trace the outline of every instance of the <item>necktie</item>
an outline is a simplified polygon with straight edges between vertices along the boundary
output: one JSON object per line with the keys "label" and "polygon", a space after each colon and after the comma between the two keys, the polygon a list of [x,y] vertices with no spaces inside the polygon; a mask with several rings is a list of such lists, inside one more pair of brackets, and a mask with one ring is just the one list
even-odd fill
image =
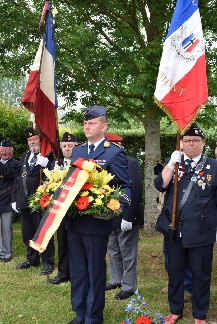
{"label": "necktie", "polygon": [[90,146],[89,144],[89,154],[88,155],[89,157],[93,154],[95,146],[93,145],[95,144],[91,144]]}
{"label": "necktie", "polygon": [[38,153],[34,153],[33,157],[32,158],[29,163],[30,167],[30,170],[31,172],[34,168],[36,164],[37,158]]}
{"label": "necktie", "polygon": [[187,172],[191,172],[192,168],[192,167],[191,163],[195,161],[191,159],[186,159],[187,165]]}

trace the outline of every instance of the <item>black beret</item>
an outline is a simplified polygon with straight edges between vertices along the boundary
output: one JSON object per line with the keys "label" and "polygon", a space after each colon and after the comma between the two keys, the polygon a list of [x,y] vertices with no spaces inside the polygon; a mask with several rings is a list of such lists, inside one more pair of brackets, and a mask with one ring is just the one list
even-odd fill
{"label": "black beret", "polygon": [[192,123],[192,124],[188,130],[182,135],[182,139],[184,135],[185,136],[199,136],[204,139],[205,139],[205,135],[203,131],[202,132],[202,128],[201,130],[196,123]]}
{"label": "black beret", "polygon": [[86,121],[102,116],[106,116],[106,108],[103,106],[89,106],[91,107],[84,108],[82,111],[83,116],[85,121]]}
{"label": "black beret", "polygon": [[67,132],[66,131],[63,135],[62,140],[62,142],[78,142],[77,137]]}
{"label": "black beret", "polygon": [[0,146],[5,147],[13,147],[12,143],[8,140],[5,139],[0,142]]}
{"label": "black beret", "polygon": [[35,135],[39,135],[37,134],[36,133],[34,129],[30,127],[31,128],[27,128],[24,132],[25,136],[28,138],[29,138]]}

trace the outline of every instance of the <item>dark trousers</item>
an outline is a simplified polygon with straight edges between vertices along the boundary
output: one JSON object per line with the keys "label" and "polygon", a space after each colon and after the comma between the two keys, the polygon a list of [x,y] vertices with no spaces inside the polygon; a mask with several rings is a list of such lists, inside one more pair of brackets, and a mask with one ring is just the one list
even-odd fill
{"label": "dark trousers", "polygon": [[168,298],[171,313],[178,315],[183,314],[184,300],[184,278],[186,266],[189,263],[192,273],[192,310],[194,318],[204,320],[208,311],[209,306],[210,290],[211,277],[213,254],[213,244],[203,246],[188,248],[184,248],[179,244],[172,243],[167,239],[165,239],[165,243],[168,254],[168,273],[169,277]]}
{"label": "dark trousers", "polygon": [[58,271],[57,276],[62,279],[69,279],[70,277],[69,262],[68,243],[68,233],[65,228],[65,218],[64,218],[61,223],[57,231],[58,251]]}
{"label": "dark trousers", "polygon": [[54,256],[55,252],[54,245],[54,237],[52,237],[46,249],[43,253],[39,254],[40,253],[29,246],[29,242],[34,236],[37,230],[41,220],[43,214],[39,212],[31,212],[29,208],[26,209],[22,209],[20,210],[21,214],[21,224],[23,241],[26,246],[27,250],[27,261],[29,261],[31,265],[32,264],[40,264],[40,255],[42,260],[42,264],[46,265],[47,264],[54,264]]}
{"label": "dark trousers", "polygon": [[71,296],[72,308],[76,314],[76,319],[87,324],[103,324],[103,311],[105,304],[106,269],[106,262],[105,260],[109,235],[94,235],[82,234],[70,231],[68,231],[69,253],[70,274],[71,282]]}

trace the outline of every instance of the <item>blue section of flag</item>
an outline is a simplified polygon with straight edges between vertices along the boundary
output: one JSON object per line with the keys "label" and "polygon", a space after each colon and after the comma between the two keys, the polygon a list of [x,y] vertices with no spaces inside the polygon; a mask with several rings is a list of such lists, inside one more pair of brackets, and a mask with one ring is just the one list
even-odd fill
{"label": "blue section of flag", "polygon": [[166,37],[167,38],[173,33],[186,21],[191,17],[196,10],[198,10],[198,0],[177,0],[177,2],[174,13],[172,19],[170,27],[168,33]]}
{"label": "blue section of flag", "polygon": [[[53,22],[51,12],[50,4],[48,1],[48,10],[46,14],[46,36],[45,47],[50,54],[52,55],[54,64],[55,64],[56,56],[55,44],[54,39]],[[58,105],[58,102],[56,92],[56,80],[55,71],[54,73],[54,80],[55,98],[55,106],[57,109]]]}

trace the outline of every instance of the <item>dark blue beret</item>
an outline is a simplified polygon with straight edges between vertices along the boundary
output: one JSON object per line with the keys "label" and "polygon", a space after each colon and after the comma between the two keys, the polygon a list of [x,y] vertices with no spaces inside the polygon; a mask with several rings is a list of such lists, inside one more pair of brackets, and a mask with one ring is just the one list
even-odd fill
{"label": "dark blue beret", "polygon": [[84,108],[82,111],[83,117],[84,115],[84,120],[86,121],[102,116],[106,116],[106,108],[103,106],[89,106],[91,107]]}
{"label": "dark blue beret", "polygon": [[192,123],[192,124],[188,130],[187,128],[187,130],[182,137],[185,136],[199,136],[204,139],[205,139],[205,135],[203,131],[202,132],[202,128],[201,130],[196,123]]}
{"label": "dark blue beret", "polygon": [[62,140],[62,142],[78,142],[77,137],[67,132],[66,131],[63,135]]}
{"label": "dark blue beret", "polygon": [[31,136],[38,135],[36,134],[34,129],[30,127],[31,128],[27,128],[24,132],[25,136],[28,138],[33,137]]}
{"label": "dark blue beret", "polygon": [[8,140],[5,139],[0,142],[0,146],[5,147],[13,147],[12,143]]}

